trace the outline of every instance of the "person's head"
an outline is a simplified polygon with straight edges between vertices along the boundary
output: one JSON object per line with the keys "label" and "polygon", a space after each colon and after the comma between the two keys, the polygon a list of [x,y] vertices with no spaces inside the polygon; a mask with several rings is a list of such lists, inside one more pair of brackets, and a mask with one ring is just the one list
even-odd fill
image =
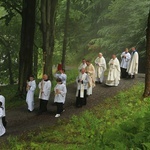
{"label": "person's head", "polygon": [[135,51],[135,47],[132,47],[131,50],[134,51]]}
{"label": "person's head", "polygon": [[114,53],[112,56],[112,59],[115,59],[116,57],[116,55]]}
{"label": "person's head", "polygon": [[61,84],[62,83],[62,79],[61,78],[57,78],[56,81],[56,82]]}
{"label": "person's head", "polygon": [[34,80],[34,76],[32,75],[30,75],[29,78],[30,81],[33,81]]}
{"label": "person's head", "polygon": [[84,65],[86,62],[86,61],[83,57],[82,62]]}
{"label": "person's head", "polygon": [[48,80],[48,75],[46,74],[43,75],[43,80]]}
{"label": "person's head", "polygon": [[91,64],[89,60],[87,60],[86,63],[88,66]]}
{"label": "person's head", "polygon": [[65,73],[65,70],[64,69],[60,69],[59,72],[61,73]]}
{"label": "person's head", "polygon": [[81,71],[82,74],[86,73],[85,72],[85,68],[82,68]]}
{"label": "person's head", "polygon": [[125,48],[125,52],[128,52],[128,48]]}
{"label": "person's head", "polygon": [[100,58],[104,55],[101,53],[99,53],[98,56]]}

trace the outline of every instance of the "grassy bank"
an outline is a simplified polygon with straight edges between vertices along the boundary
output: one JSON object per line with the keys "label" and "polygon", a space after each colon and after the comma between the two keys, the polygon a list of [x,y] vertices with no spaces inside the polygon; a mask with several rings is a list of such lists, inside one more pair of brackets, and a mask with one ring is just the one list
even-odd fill
{"label": "grassy bank", "polygon": [[107,99],[101,104],[91,109],[86,111],[79,116],[73,116],[69,121],[60,119],[54,127],[50,127],[37,132],[32,132],[27,135],[23,135],[20,137],[10,137],[8,141],[7,145],[3,145],[3,150],[7,149],[16,150],[32,149],[35,150],[61,150],[122,150],[137,150],[150,149],[150,115],[150,98],[142,99],[141,94],[142,96],[143,91],[143,84],[138,84],[127,91],[121,92],[113,98]]}

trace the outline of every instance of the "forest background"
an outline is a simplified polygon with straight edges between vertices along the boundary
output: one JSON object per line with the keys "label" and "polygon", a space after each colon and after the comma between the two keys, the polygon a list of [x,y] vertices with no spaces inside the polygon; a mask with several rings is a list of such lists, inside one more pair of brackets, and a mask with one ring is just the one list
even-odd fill
{"label": "forest background", "polygon": [[139,1],[141,0],[114,0],[79,0],[81,1],[75,0],[31,0],[16,0],[15,2],[11,0],[1,0],[0,5],[0,61],[0,84],[13,84],[18,83],[18,91],[19,95],[25,94],[26,81],[29,75],[34,74],[36,78],[41,78],[43,73],[47,73],[53,81],[53,67],[56,67],[58,63],[62,63],[64,68],[67,66],[73,67],[77,67],[83,58],[89,59],[93,62],[99,52],[102,52],[107,62],[111,57],[112,54],[116,54],[120,60],[120,55],[126,47],[130,49],[133,45],[137,48],[140,57],[139,64],[139,72],[145,72],[145,67],[146,37],[146,32],[149,9],[150,4],[149,0]]}

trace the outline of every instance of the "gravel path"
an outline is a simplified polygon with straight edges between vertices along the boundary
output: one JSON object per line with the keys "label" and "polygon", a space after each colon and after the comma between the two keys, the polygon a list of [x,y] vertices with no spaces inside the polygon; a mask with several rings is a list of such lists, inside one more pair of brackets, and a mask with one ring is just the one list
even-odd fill
{"label": "gravel path", "polygon": [[26,104],[13,110],[6,110],[7,118],[8,122],[7,131],[5,135],[1,137],[0,136],[0,140],[4,141],[10,136],[16,136],[27,133],[28,131],[32,131],[45,126],[54,126],[56,122],[60,119],[67,119],[71,117],[73,115],[79,115],[85,110],[90,109],[98,104],[103,102],[106,98],[112,97],[118,93],[120,91],[126,90],[138,82],[144,82],[145,80],[145,75],[143,74],[138,74],[135,79],[121,79],[120,83],[118,87],[109,87],[104,84],[98,84],[94,87],[92,96],[89,96],[87,100],[87,105],[81,108],[75,108],[75,103],[76,83],[67,86],[68,94],[67,92],[66,102],[64,107],[66,111],[62,114],[60,118],[55,118],[56,106],[53,105],[53,92],[51,95],[50,100],[48,106],[48,112],[39,116],[35,115],[37,114],[39,103],[37,99],[35,105],[35,110],[31,113],[30,114],[27,110],[27,106]]}

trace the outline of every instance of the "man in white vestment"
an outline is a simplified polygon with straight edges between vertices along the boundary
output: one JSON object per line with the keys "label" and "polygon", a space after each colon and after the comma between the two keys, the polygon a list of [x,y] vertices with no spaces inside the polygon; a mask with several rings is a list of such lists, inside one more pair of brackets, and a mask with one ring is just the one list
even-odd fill
{"label": "man in white vestment", "polygon": [[89,60],[87,60],[86,63],[87,63],[87,67],[85,68],[87,75],[88,73],[89,79],[88,86],[87,95],[92,95],[92,90],[95,86],[95,69],[93,65],[91,64]]}
{"label": "man in white vestment", "polygon": [[112,57],[113,58],[109,61],[108,66],[109,64],[109,69],[108,76],[106,81],[106,85],[111,86],[118,86],[119,85],[120,75],[120,65],[119,61],[116,56],[116,55],[113,54]]}
{"label": "man in white vestment", "polygon": [[127,72],[127,68],[130,60],[131,58],[131,56],[129,52],[128,53],[128,48],[124,49],[126,50],[121,54],[121,65],[120,63],[121,71],[121,78],[126,78],[128,74]]}
{"label": "man in white vestment", "polygon": [[80,64],[78,68],[79,72],[80,72],[82,68],[86,68],[87,64],[86,65],[86,60],[84,59],[82,59],[82,63]]}
{"label": "man in white vestment", "polygon": [[76,79],[77,86],[76,99],[76,107],[83,107],[81,106],[86,105],[87,94],[88,84],[88,76],[85,72],[85,70],[83,67],[80,72],[81,72],[77,78]]}
{"label": "man in white vestment", "polygon": [[105,58],[104,58],[102,53],[99,53],[97,58],[95,60],[95,73],[96,71],[95,75],[96,79],[96,83],[102,83],[104,78],[104,73],[106,69],[106,63]]}
{"label": "man in white vestment", "polygon": [[129,62],[129,64],[127,70],[129,77],[129,78],[134,79],[135,78],[135,74],[139,73],[138,72],[138,65],[139,57],[138,53],[135,48],[136,47],[132,47],[132,49],[130,50],[132,50],[131,54],[131,58]]}
{"label": "man in white vestment", "polygon": [[42,113],[47,111],[47,106],[50,95],[51,89],[51,82],[48,78],[48,76],[49,75],[45,74],[44,73],[42,81],[40,82],[38,86],[40,90],[39,95],[40,103],[38,115],[39,113],[39,115],[42,114]]}
{"label": "man in white vestment", "polygon": [[3,126],[6,128],[7,123],[6,118],[5,105],[5,97],[2,95],[0,95],[0,102],[2,102],[3,113],[2,120]]}
{"label": "man in white vestment", "polygon": [[34,77],[32,74],[29,78],[29,81],[27,81],[27,85],[26,89],[27,91],[26,100],[28,107],[28,111],[31,112],[34,110],[34,92],[36,88],[36,83],[34,79]]}
{"label": "man in white vestment", "polygon": [[61,82],[66,85],[67,75],[65,74],[65,70],[63,69],[61,69],[54,75],[56,79],[59,78],[63,81]]}

